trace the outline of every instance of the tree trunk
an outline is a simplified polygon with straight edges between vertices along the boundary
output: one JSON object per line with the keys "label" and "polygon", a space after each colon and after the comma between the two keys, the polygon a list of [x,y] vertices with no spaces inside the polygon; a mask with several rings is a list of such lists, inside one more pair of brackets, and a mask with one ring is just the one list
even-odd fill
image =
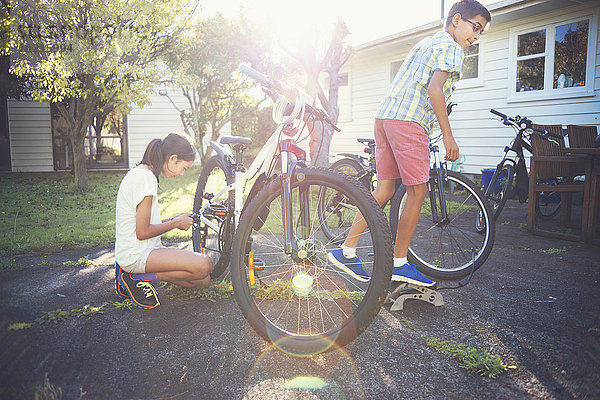
{"label": "tree trunk", "polygon": [[85,135],[81,136],[74,132],[70,136],[73,153],[73,164],[74,178],[76,187],[81,188],[85,188],[87,184],[87,171],[84,145]]}

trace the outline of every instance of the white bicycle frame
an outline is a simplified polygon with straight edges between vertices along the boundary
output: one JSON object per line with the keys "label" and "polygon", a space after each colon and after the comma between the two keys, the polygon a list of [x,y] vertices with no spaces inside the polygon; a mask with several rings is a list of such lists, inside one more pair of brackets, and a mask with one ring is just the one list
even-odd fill
{"label": "white bicycle frame", "polygon": [[[222,198],[233,191],[235,199],[233,221],[234,227],[237,228],[243,207],[243,197],[245,185],[252,179],[261,173],[269,170],[277,154],[284,124],[277,127],[277,128],[260,150],[254,160],[245,172],[240,171],[236,171],[234,177],[234,182],[224,188],[214,195],[198,212],[201,221],[207,226],[215,232],[219,232],[219,226],[204,216],[204,211],[218,199]],[[281,167],[283,174],[287,173],[287,153],[282,153]],[[214,142],[210,142],[211,146],[218,147],[226,152],[233,159],[233,155],[228,147]]]}

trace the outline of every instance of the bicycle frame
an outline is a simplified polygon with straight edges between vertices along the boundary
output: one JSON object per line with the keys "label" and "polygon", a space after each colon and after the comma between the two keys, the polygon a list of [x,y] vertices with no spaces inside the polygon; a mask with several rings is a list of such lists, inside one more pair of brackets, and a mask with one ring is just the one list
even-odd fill
{"label": "bicycle frame", "polygon": [[[268,172],[275,160],[275,156],[279,145],[279,139],[282,134],[283,126],[279,126],[273,133],[263,146],[250,166],[246,171],[241,168],[234,168],[235,173],[235,178],[233,183],[225,187],[217,193],[198,212],[200,220],[217,233],[220,228],[203,214],[207,207],[211,206],[215,200],[220,199],[229,194],[233,190],[235,202],[233,218],[234,228],[237,228],[243,208],[243,196],[244,188],[248,181],[263,172]],[[228,159],[230,165],[233,167],[237,165],[229,148],[216,142],[211,141],[210,144],[218,153]],[[285,163],[282,162],[282,172],[284,168]]]}

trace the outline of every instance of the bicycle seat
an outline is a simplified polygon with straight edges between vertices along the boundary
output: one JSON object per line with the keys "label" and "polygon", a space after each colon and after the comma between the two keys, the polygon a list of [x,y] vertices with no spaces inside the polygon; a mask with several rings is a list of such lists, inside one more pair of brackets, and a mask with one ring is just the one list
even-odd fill
{"label": "bicycle seat", "polygon": [[375,142],[374,139],[366,138],[358,138],[357,141],[365,145],[370,145],[374,143]]}
{"label": "bicycle seat", "polygon": [[220,143],[229,145],[236,144],[249,145],[253,142],[250,138],[244,137],[226,136],[224,136],[219,139]]}

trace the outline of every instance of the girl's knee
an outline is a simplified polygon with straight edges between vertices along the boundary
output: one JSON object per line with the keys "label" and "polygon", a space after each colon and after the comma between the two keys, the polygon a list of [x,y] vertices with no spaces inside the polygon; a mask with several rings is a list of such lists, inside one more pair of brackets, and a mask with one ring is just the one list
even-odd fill
{"label": "girl's knee", "polygon": [[211,258],[205,255],[201,254],[197,254],[195,262],[193,266],[193,271],[191,271],[194,275],[196,279],[202,280],[209,276],[213,269],[213,263]]}

